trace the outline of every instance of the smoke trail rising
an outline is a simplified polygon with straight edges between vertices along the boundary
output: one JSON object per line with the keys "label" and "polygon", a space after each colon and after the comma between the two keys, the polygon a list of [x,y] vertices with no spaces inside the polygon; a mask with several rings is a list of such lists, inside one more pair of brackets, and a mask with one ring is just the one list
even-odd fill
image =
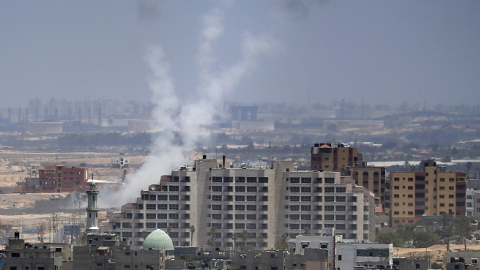
{"label": "smoke trail rising", "polygon": [[[259,57],[272,49],[275,43],[269,38],[265,36],[255,36],[250,33],[245,33],[242,38],[241,48],[242,58],[234,65],[227,69],[219,71],[212,70],[212,66],[216,61],[213,53],[216,42],[223,32],[223,18],[224,8],[229,6],[224,4],[216,7],[208,14],[202,18],[202,31],[200,37],[199,52],[197,60],[200,68],[198,92],[199,99],[180,106],[170,74],[170,69],[161,47],[151,45],[148,49],[146,60],[152,70],[153,76],[149,85],[153,93],[153,102],[157,105],[152,115],[155,121],[155,129],[161,131],[159,136],[155,138],[151,148],[151,154],[136,174],[128,178],[125,187],[120,193],[115,195],[115,201],[107,204],[120,205],[130,201],[138,194],[140,188],[147,188],[149,184],[158,183],[161,175],[170,173],[172,169],[184,164],[183,150],[192,148],[205,137],[208,132],[203,132],[212,122],[215,114],[220,106],[224,96],[235,89],[243,77],[256,66]],[[178,143],[178,135],[182,144]]]}

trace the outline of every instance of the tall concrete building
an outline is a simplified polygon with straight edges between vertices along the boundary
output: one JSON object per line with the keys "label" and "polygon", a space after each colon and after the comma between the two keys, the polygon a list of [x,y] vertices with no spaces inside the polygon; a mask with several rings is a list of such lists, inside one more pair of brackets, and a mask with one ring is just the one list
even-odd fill
{"label": "tall concrete building", "polygon": [[311,170],[328,171],[342,171],[346,175],[352,177],[357,185],[363,186],[375,194],[375,204],[383,204],[386,208],[390,208],[389,203],[386,197],[386,171],[385,167],[375,167],[367,166],[367,162],[363,160],[363,155],[358,152],[358,148],[349,146],[338,142],[334,142],[330,143],[316,143],[311,148]]}
{"label": "tall concrete building", "polygon": [[[323,228],[335,228],[338,234],[361,241],[374,239],[374,194],[362,187],[356,186],[352,178],[340,178],[340,172],[296,171],[293,161],[273,161],[271,167],[263,168],[225,168],[224,164],[219,168],[215,159],[205,159],[196,160],[192,168],[183,167],[177,171],[172,171],[171,175],[163,176],[159,184],[150,185],[148,189],[140,192],[140,197],[134,202],[122,206],[120,213],[115,213],[111,221],[115,223],[116,232],[122,236],[130,238],[133,244],[142,245],[142,231],[150,232],[158,228],[169,231],[169,235],[176,246],[204,246],[212,239],[210,232],[212,227],[216,228],[215,247],[234,247],[233,233],[237,234],[239,239],[234,243],[238,247],[245,245],[273,248],[280,235],[287,234],[291,239],[307,230],[313,233],[320,233]],[[244,241],[241,235],[245,230],[248,234]],[[261,237],[265,241],[257,241]],[[195,228],[194,234],[191,227]]]}
{"label": "tall concrete building", "polygon": [[351,147],[347,145],[335,142],[330,143],[318,143],[314,144],[311,148],[311,169],[314,170],[333,171],[345,169],[348,167],[354,167],[356,161],[357,163],[358,149],[355,147]]}
{"label": "tall concrete building", "polygon": [[423,162],[421,171],[416,172],[414,167],[408,172],[391,172],[391,221],[393,226],[402,225],[406,223],[412,223],[421,219],[421,215],[439,216],[447,214],[455,216],[464,216],[466,211],[466,173],[462,172],[447,172],[445,167],[438,167],[435,161],[430,159]]}
{"label": "tall concrete building", "polygon": [[364,187],[373,192],[375,196],[375,204],[383,204],[386,208],[390,208],[390,204],[387,196],[386,195],[387,186],[386,183],[386,167],[371,167],[367,166],[367,162],[360,162],[354,167],[348,167],[346,170],[346,174],[354,179],[356,184]]}

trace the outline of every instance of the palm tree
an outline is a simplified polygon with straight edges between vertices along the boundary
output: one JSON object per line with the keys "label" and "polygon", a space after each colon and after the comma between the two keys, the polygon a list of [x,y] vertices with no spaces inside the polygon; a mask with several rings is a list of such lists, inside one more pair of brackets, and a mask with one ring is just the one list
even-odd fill
{"label": "palm tree", "polygon": [[210,237],[208,241],[208,244],[213,245],[211,246],[215,247],[215,242],[216,238],[215,237],[217,232],[217,228],[215,227],[211,227],[210,232]]}
{"label": "palm tree", "polygon": [[249,231],[246,230],[242,231],[241,236],[242,240],[243,238],[244,244],[244,248],[246,248],[246,243],[248,236],[248,232]]}
{"label": "palm tree", "polygon": [[168,226],[166,230],[167,234],[168,236],[172,230],[172,227]]}
{"label": "palm tree", "polygon": [[195,230],[195,226],[193,225],[191,225],[189,229],[190,231],[190,241],[191,239],[190,244],[190,246],[193,246],[193,237]]}
{"label": "palm tree", "polygon": [[261,235],[257,237],[257,243],[261,250],[262,248],[263,250],[263,245],[265,242],[265,240],[263,236]]}
{"label": "palm tree", "polygon": [[309,227],[305,227],[304,230],[304,235],[309,235],[310,233],[310,228]]}
{"label": "palm tree", "polygon": [[234,246],[233,248],[235,251],[236,247],[236,242],[238,238],[238,237],[237,233],[233,233],[232,238]]}

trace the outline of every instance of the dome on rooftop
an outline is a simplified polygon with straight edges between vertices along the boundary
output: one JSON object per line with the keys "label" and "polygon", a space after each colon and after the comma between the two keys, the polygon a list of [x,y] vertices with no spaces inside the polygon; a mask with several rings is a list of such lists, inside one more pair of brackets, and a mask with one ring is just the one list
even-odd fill
{"label": "dome on rooftop", "polygon": [[143,249],[146,250],[153,249],[158,250],[173,251],[174,247],[171,239],[167,234],[167,233],[162,230],[158,229],[156,229],[147,236],[143,244]]}

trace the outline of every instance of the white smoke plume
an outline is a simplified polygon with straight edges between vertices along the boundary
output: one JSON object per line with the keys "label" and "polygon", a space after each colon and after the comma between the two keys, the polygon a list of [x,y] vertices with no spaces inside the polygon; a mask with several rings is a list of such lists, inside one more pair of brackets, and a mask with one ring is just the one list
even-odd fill
{"label": "white smoke plume", "polygon": [[152,70],[152,77],[149,85],[152,91],[153,97],[152,101],[157,105],[152,115],[155,121],[155,129],[159,132],[151,147],[151,153],[147,160],[135,174],[128,177],[124,188],[119,192],[102,196],[106,201],[101,201],[99,205],[119,206],[128,202],[133,202],[135,197],[138,197],[141,189],[147,189],[150,184],[159,183],[161,175],[169,174],[171,170],[185,164],[183,151],[191,149],[204,138],[202,130],[211,124],[214,116],[225,95],[233,91],[242,79],[255,67],[260,56],[272,50],[276,42],[265,36],[255,36],[250,33],[244,33],[241,47],[242,57],[235,65],[223,70],[213,70],[212,66],[216,61],[214,54],[216,42],[223,32],[223,17],[224,9],[229,5],[221,4],[215,8],[208,14],[202,18],[203,31],[201,32],[198,59],[200,70],[198,92],[199,99],[180,105],[170,73],[170,69],[162,48],[158,46],[150,46],[147,51],[146,60]]}

